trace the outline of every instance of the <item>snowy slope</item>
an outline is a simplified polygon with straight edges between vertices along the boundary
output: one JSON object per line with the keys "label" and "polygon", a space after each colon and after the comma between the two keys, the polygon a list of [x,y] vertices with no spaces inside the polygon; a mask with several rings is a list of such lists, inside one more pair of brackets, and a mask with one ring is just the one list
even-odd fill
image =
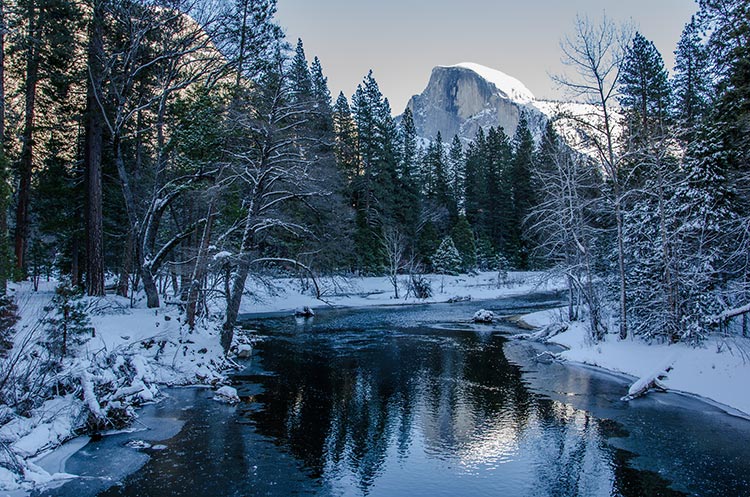
{"label": "snowy slope", "polygon": [[464,62],[450,66],[439,66],[441,67],[452,68],[456,67],[471,70],[488,82],[493,84],[502,93],[509,99],[519,103],[527,103],[535,100],[533,93],[519,80],[500,71],[476,63],[468,62]]}

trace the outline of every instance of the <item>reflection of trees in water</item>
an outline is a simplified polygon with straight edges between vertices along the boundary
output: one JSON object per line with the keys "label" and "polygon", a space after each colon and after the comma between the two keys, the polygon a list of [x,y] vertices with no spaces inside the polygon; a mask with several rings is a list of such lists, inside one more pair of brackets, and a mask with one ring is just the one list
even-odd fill
{"label": "reflection of trees in water", "polygon": [[365,493],[392,454],[406,460],[418,432],[427,454],[456,461],[469,468],[512,460],[527,462],[532,495],[612,495],[617,489],[636,488],[629,482],[639,476],[617,467],[623,462],[607,444],[598,421],[585,412],[530,393],[522,381],[520,368],[508,362],[503,352],[503,338],[495,335],[489,339],[472,333],[430,332],[394,335],[344,334],[306,335],[262,345],[264,368],[279,374],[265,384],[265,393],[259,396],[264,408],[251,414],[259,433],[268,436],[302,462],[314,478],[353,478]]}
{"label": "reflection of trees in water", "polygon": [[525,426],[532,404],[530,395],[521,381],[519,368],[509,364],[502,353],[502,339],[498,338],[483,345],[475,334],[436,336],[433,330],[429,335],[383,336],[361,347],[340,348],[335,338],[328,341],[310,335],[307,340],[277,341],[263,352],[264,367],[280,374],[265,385],[267,391],[259,397],[265,407],[252,415],[260,433],[271,437],[305,463],[315,478],[327,472],[340,473],[348,471],[355,476],[363,490],[371,483],[384,463],[391,443],[402,459],[408,456],[417,418],[428,448],[451,455],[459,451],[471,451],[471,444],[493,425],[511,426],[514,433]]}

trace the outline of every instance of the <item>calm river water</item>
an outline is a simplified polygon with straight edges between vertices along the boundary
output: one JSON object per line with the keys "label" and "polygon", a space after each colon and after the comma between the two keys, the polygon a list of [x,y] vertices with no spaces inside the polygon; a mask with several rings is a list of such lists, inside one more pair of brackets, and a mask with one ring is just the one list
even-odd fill
{"label": "calm river water", "polygon": [[[489,302],[323,311],[309,321],[283,316],[247,316],[247,325],[265,337],[235,383],[244,401],[236,407],[218,404],[207,389],[169,389],[169,399],[141,410],[141,431],[108,436],[90,443],[68,460],[66,471],[84,476],[44,495],[163,496],[486,496],[750,496],[750,421],[731,417],[706,404],[674,394],[654,394],[627,404],[618,400],[627,389],[627,381],[583,368],[542,361],[537,356],[545,346],[509,340],[511,325],[473,326],[467,321],[478,308],[488,308],[503,316],[556,305],[555,295],[541,294]],[[145,440],[151,447],[133,449],[131,440]]]}

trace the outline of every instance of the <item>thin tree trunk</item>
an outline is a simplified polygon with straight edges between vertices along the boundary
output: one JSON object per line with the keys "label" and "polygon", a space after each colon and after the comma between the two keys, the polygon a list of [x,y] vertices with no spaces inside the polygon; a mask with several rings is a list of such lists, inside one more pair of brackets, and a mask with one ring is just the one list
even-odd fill
{"label": "thin tree trunk", "polygon": [[28,243],[30,195],[31,191],[31,180],[33,160],[33,136],[36,96],[39,73],[38,20],[34,1],[29,1],[27,14],[28,18],[28,25],[26,57],[25,102],[24,126],[22,136],[22,146],[19,167],[19,180],[18,199],[16,212],[15,253],[16,261],[17,277],[23,277],[25,270],[25,255]]}
{"label": "thin tree trunk", "polygon": [[[5,4],[4,0],[0,0],[0,181],[6,181],[7,167],[5,153],[5,104],[4,71],[5,54],[4,50],[5,32]],[[7,291],[7,281],[9,274],[10,265],[9,261],[8,240],[7,212],[9,196],[6,192],[0,190],[0,296],[4,296]]]}
{"label": "thin tree trunk", "polygon": [[71,255],[71,285],[78,288],[81,284],[80,276],[79,257],[79,241],[77,235],[73,235],[71,247],[72,254]]}
{"label": "thin tree trunk", "polygon": [[248,278],[250,265],[250,253],[254,243],[255,234],[253,227],[255,217],[256,199],[259,189],[257,184],[250,197],[251,201],[248,207],[242,241],[240,247],[238,266],[231,283],[231,289],[227,296],[227,308],[225,321],[221,335],[221,344],[226,354],[229,350],[233,339],[234,330],[237,320],[247,278]]}
{"label": "thin tree trunk", "polygon": [[[619,336],[622,340],[626,339],[628,335],[627,316],[626,283],[624,256],[624,230],[622,208],[618,197],[615,206],[615,212],[617,228],[618,265],[620,281],[620,315]],[[619,197],[619,187],[616,195]]]}
{"label": "thin tree trunk", "polygon": [[132,269],[133,254],[133,245],[134,243],[132,231],[129,230],[124,253],[116,292],[119,296],[127,297],[128,295],[131,269]]}
{"label": "thin tree trunk", "polygon": [[105,294],[104,275],[103,230],[102,150],[103,146],[103,125],[101,111],[97,101],[97,94],[101,91],[103,46],[103,22],[100,2],[95,0],[88,52],[88,67],[90,72],[87,87],[86,132],[84,160],[85,164],[87,193],[86,226],[86,279],[88,295],[100,296]]}

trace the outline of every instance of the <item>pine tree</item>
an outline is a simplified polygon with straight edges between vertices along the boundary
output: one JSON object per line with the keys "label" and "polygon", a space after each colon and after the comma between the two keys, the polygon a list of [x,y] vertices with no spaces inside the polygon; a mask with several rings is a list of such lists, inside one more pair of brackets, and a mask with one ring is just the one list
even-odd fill
{"label": "pine tree", "polygon": [[452,213],[455,217],[464,210],[464,194],[465,172],[465,161],[462,142],[458,136],[455,134],[448,153],[448,171],[451,201],[451,205],[455,206],[456,212]]}
{"label": "pine tree", "polygon": [[625,56],[621,75],[620,102],[625,114],[627,139],[630,149],[638,151],[648,147],[649,143],[658,140],[666,134],[670,116],[671,98],[671,90],[666,69],[662,58],[654,44],[637,32]]}
{"label": "pine tree", "polygon": [[524,228],[525,219],[530,213],[535,202],[532,184],[532,173],[534,158],[534,141],[528,123],[527,116],[523,114],[519,122],[513,142],[514,146],[513,163],[510,172],[510,183],[513,190],[513,224],[511,228],[512,248],[506,252],[510,256],[517,262],[515,266],[522,270],[528,268],[530,254],[533,249],[530,245],[530,239]]}
{"label": "pine tree", "polygon": [[685,162],[686,181],[681,182],[675,193],[672,203],[675,214],[675,227],[678,242],[674,248],[678,294],[675,313],[678,320],[678,327],[669,338],[695,341],[700,339],[717,324],[711,319],[725,310],[727,303],[724,296],[731,273],[727,271],[730,258],[732,239],[725,229],[737,219],[735,197],[728,185],[726,176],[729,156],[716,130],[708,128],[704,130],[691,147]]}
{"label": "pine tree", "polygon": [[333,123],[335,135],[335,152],[338,164],[344,173],[348,184],[351,186],[359,175],[361,166],[358,149],[358,131],[348,101],[342,91],[338,97],[333,110]]}
{"label": "pine tree", "polygon": [[454,275],[459,274],[462,264],[462,259],[451,237],[449,236],[443,239],[438,249],[432,257],[432,265],[436,273],[441,274]]}
{"label": "pine tree", "polygon": [[0,295],[0,359],[6,357],[8,352],[13,346],[14,325],[19,321],[18,309],[13,298],[6,294]]}
{"label": "pine tree", "polygon": [[446,209],[449,214],[454,214],[456,210],[453,204],[450,189],[447,168],[447,160],[441,134],[439,131],[433,142],[429,145],[423,158],[422,171],[423,183],[425,187],[425,196],[436,208]]}
{"label": "pine tree", "polygon": [[50,306],[45,309],[51,314],[44,321],[48,335],[47,344],[48,349],[55,355],[59,355],[59,362],[69,356],[72,348],[84,342],[87,335],[92,335],[95,331],[90,325],[90,320],[85,310],[85,304],[82,300],[83,296],[79,288],[72,285],[69,280],[63,280],[57,287]]}
{"label": "pine tree", "polygon": [[420,192],[418,178],[418,148],[416,131],[411,111],[408,107],[402,116],[401,125],[401,139],[402,149],[400,155],[398,174],[398,183],[396,187],[396,198],[394,199],[395,221],[400,224],[405,234],[412,239],[416,236],[419,221],[420,209]]}
{"label": "pine tree", "polygon": [[352,187],[357,226],[355,240],[362,267],[369,271],[373,271],[382,266],[378,249],[379,225],[392,225],[396,217],[396,207],[394,203],[398,178],[399,150],[400,146],[398,130],[392,117],[389,102],[383,96],[371,70],[353,95],[353,116],[357,127],[358,149],[361,166],[358,176],[354,178]]}
{"label": "pine tree", "polygon": [[677,161],[670,153],[670,110],[671,92],[662,58],[652,43],[637,33],[625,59],[620,99],[625,117],[625,146],[628,152],[623,172],[629,175],[629,186],[633,188],[625,204],[623,236],[630,270],[626,275],[631,314],[634,320],[634,333],[649,334],[653,329],[666,334],[674,333],[677,327],[675,273],[673,261],[674,240],[672,211],[667,204],[674,194],[675,185],[678,181]]}
{"label": "pine tree", "polygon": [[476,246],[477,262],[478,268],[482,271],[494,271],[499,269],[498,258],[497,252],[494,248],[491,241],[487,237],[483,236],[478,239]]}
{"label": "pine tree", "polygon": [[298,38],[294,56],[291,62],[291,66],[289,75],[291,82],[293,92],[298,102],[311,102],[313,98],[313,84],[304,49],[302,40]]}
{"label": "pine tree", "polygon": [[464,206],[465,214],[469,223],[477,228],[479,232],[487,234],[480,219],[482,211],[485,207],[484,203],[486,196],[486,192],[487,184],[485,179],[486,173],[486,162],[485,158],[487,146],[485,135],[481,127],[475,138],[469,145],[465,154],[465,159],[464,172],[465,176],[464,183]]}
{"label": "pine tree", "polygon": [[518,244],[515,235],[517,231],[513,205],[513,186],[511,182],[512,154],[512,145],[504,131],[500,128],[490,128],[487,137],[487,148],[485,157],[486,165],[485,181],[486,185],[482,204],[484,212],[478,225],[480,232],[486,234],[492,242],[494,247],[513,263],[517,262],[516,257]]}
{"label": "pine tree", "polygon": [[707,52],[701,41],[700,29],[696,20],[694,16],[686,26],[683,31],[675,53],[675,61],[674,76],[672,82],[674,97],[674,112],[684,138],[690,141],[696,130],[699,123],[707,111],[710,99],[711,85],[709,70],[709,60]]}
{"label": "pine tree", "polygon": [[461,258],[461,271],[466,272],[474,270],[477,266],[477,251],[473,232],[465,216],[461,215],[456,224],[451,231],[451,237]]}

